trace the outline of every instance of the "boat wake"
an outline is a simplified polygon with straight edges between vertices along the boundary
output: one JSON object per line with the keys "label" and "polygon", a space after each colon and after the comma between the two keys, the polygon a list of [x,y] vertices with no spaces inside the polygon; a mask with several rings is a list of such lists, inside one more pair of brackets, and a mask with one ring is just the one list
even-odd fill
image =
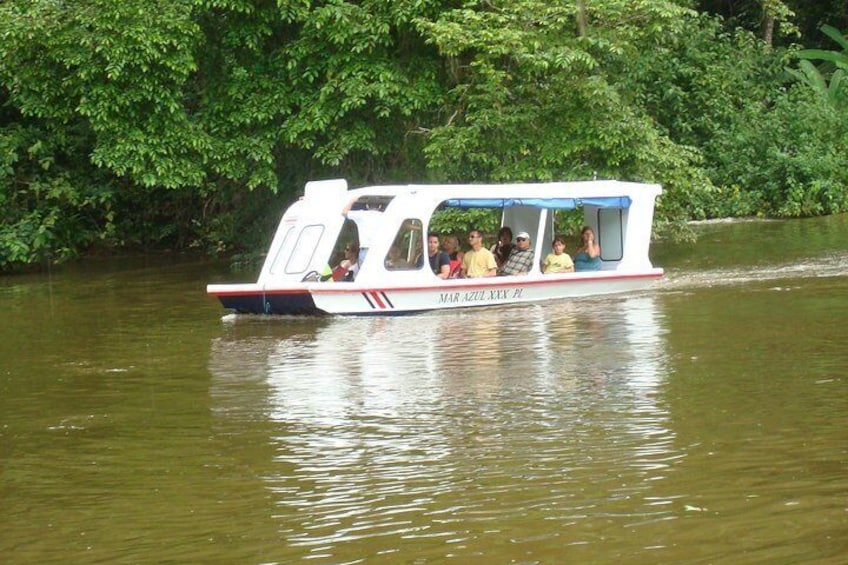
{"label": "boat wake", "polygon": [[848,276],[848,253],[834,253],[818,256],[815,260],[773,265],[759,265],[708,270],[704,271],[691,271],[667,269],[663,280],[658,282],[655,288],[674,291],[688,288],[692,288],[743,284],[775,280],[838,277]]}
{"label": "boat wake", "polygon": [[[779,264],[725,267],[705,270],[687,270],[683,268],[667,267],[664,278],[653,283],[650,287],[637,291],[626,293],[627,296],[641,296],[657,292],[677,292],[691,289],[738,285],[774,281],[787,281],[820,278],[848,277],[848,252],[821,254],[814,260]],[[234,313],[227,313],[220,319],[227,325],[246,324],[268,325],[271,320],[285,320],[292,331],[296,332],[298,328],[308,320],[317,318],[291,315],[273,315]],[[582,297],[580,303],[608,300],[611,295],[605,294],[596,296]],[[457,315],[467,314],[467,309],[458,309]],[[474,308],[475,312],[489,309],[489,307]],[[505,305],[495,305],[490,308],[502,309]],[[526,307],[526,303],[512,306],[519,308]],[[440,316],[446,313],[442,310],[435,310]],[[780,284],[779,289],[792,285]]]}

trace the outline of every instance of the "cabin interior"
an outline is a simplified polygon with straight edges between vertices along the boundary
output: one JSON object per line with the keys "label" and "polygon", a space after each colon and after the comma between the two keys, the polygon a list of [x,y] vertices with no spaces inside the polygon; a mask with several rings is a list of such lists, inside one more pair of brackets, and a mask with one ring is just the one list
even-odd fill
{"label": "cabin interior", "polygon": [[[498,229],[503,226],[509,226],[514,234],[525,231],[531,234],[532,245],[537,257],[536,268],[543,257],[551,252],[551,242],[556,235],[565,235],[569,241],[566,252],[573,254],[579,243],[579,236],[568,232],[574,228],[563,221],[557,221],[557,209],[528,205],[511,205],[502,207],[480,206],[500,215],[500,223],[493,232],[484,234],[487,247],[495,241]],[[623,257],[628,208],[610,208],[583,204],[570,213],[582,216],[581,226],[590,226],[594,231],[601,249],[602,268],[613,269]],[[424,223],[421,218],[405,218],[400,221],[392,242],[383,258],[384,265],[387,270],[417,270],[424,267],[427,250]],[[349,242],[359,240],[357,224],[348,219],[343,225],[329,261],[331,266],[342,260],[344,247]],[[385,211],[391,199],[381,199],[379,203],[372,197],[364,198],[352,208]],[[456,233],[461,245],[465,243],[464,233]]]}

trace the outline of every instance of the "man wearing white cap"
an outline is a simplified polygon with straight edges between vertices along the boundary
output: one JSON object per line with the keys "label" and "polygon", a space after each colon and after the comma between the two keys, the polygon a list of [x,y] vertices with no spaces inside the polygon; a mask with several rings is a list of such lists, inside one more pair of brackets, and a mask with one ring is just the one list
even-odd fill
{"label": "man wearing white cap", "polygon": [[530,246],[530,238],[527,232],[522,231],[516,235],[516,245],[506,261],[498,273],[500,275],[512,275],[527,274],[532,267],[534,254]]}

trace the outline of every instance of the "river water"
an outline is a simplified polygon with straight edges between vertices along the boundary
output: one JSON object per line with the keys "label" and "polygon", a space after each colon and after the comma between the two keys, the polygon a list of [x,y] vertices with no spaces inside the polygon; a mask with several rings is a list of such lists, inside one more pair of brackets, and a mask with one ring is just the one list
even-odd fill
{"label": "river water", "polygon": [[667,269],[667,278],[648,291],[625,296],[387,318],[272,319],[228,316],[205,292],[205,283],[254,278],[228,273],[225,265],[181,258],[87,261],[42,274],[0,278],[0,558],[1,563],[440,563],[831,563],[848,561],[848,217],[698,226],[698,244],[655,246],[654,261]]}

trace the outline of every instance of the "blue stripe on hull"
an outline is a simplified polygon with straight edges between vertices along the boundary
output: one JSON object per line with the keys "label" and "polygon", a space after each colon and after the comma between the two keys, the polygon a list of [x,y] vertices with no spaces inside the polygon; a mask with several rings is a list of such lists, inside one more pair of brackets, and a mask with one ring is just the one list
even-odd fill
{"label": "blue stripe on hull", "polygon": [[231,309],[239,313],[287,315],[308,315],[323,314],[324,312],[316,308],[312,296],[308,293],[300,293],[298,294],[289,294],[267,295],[262,294],[235,296],[219,296],[219,300],[225,308]]}

